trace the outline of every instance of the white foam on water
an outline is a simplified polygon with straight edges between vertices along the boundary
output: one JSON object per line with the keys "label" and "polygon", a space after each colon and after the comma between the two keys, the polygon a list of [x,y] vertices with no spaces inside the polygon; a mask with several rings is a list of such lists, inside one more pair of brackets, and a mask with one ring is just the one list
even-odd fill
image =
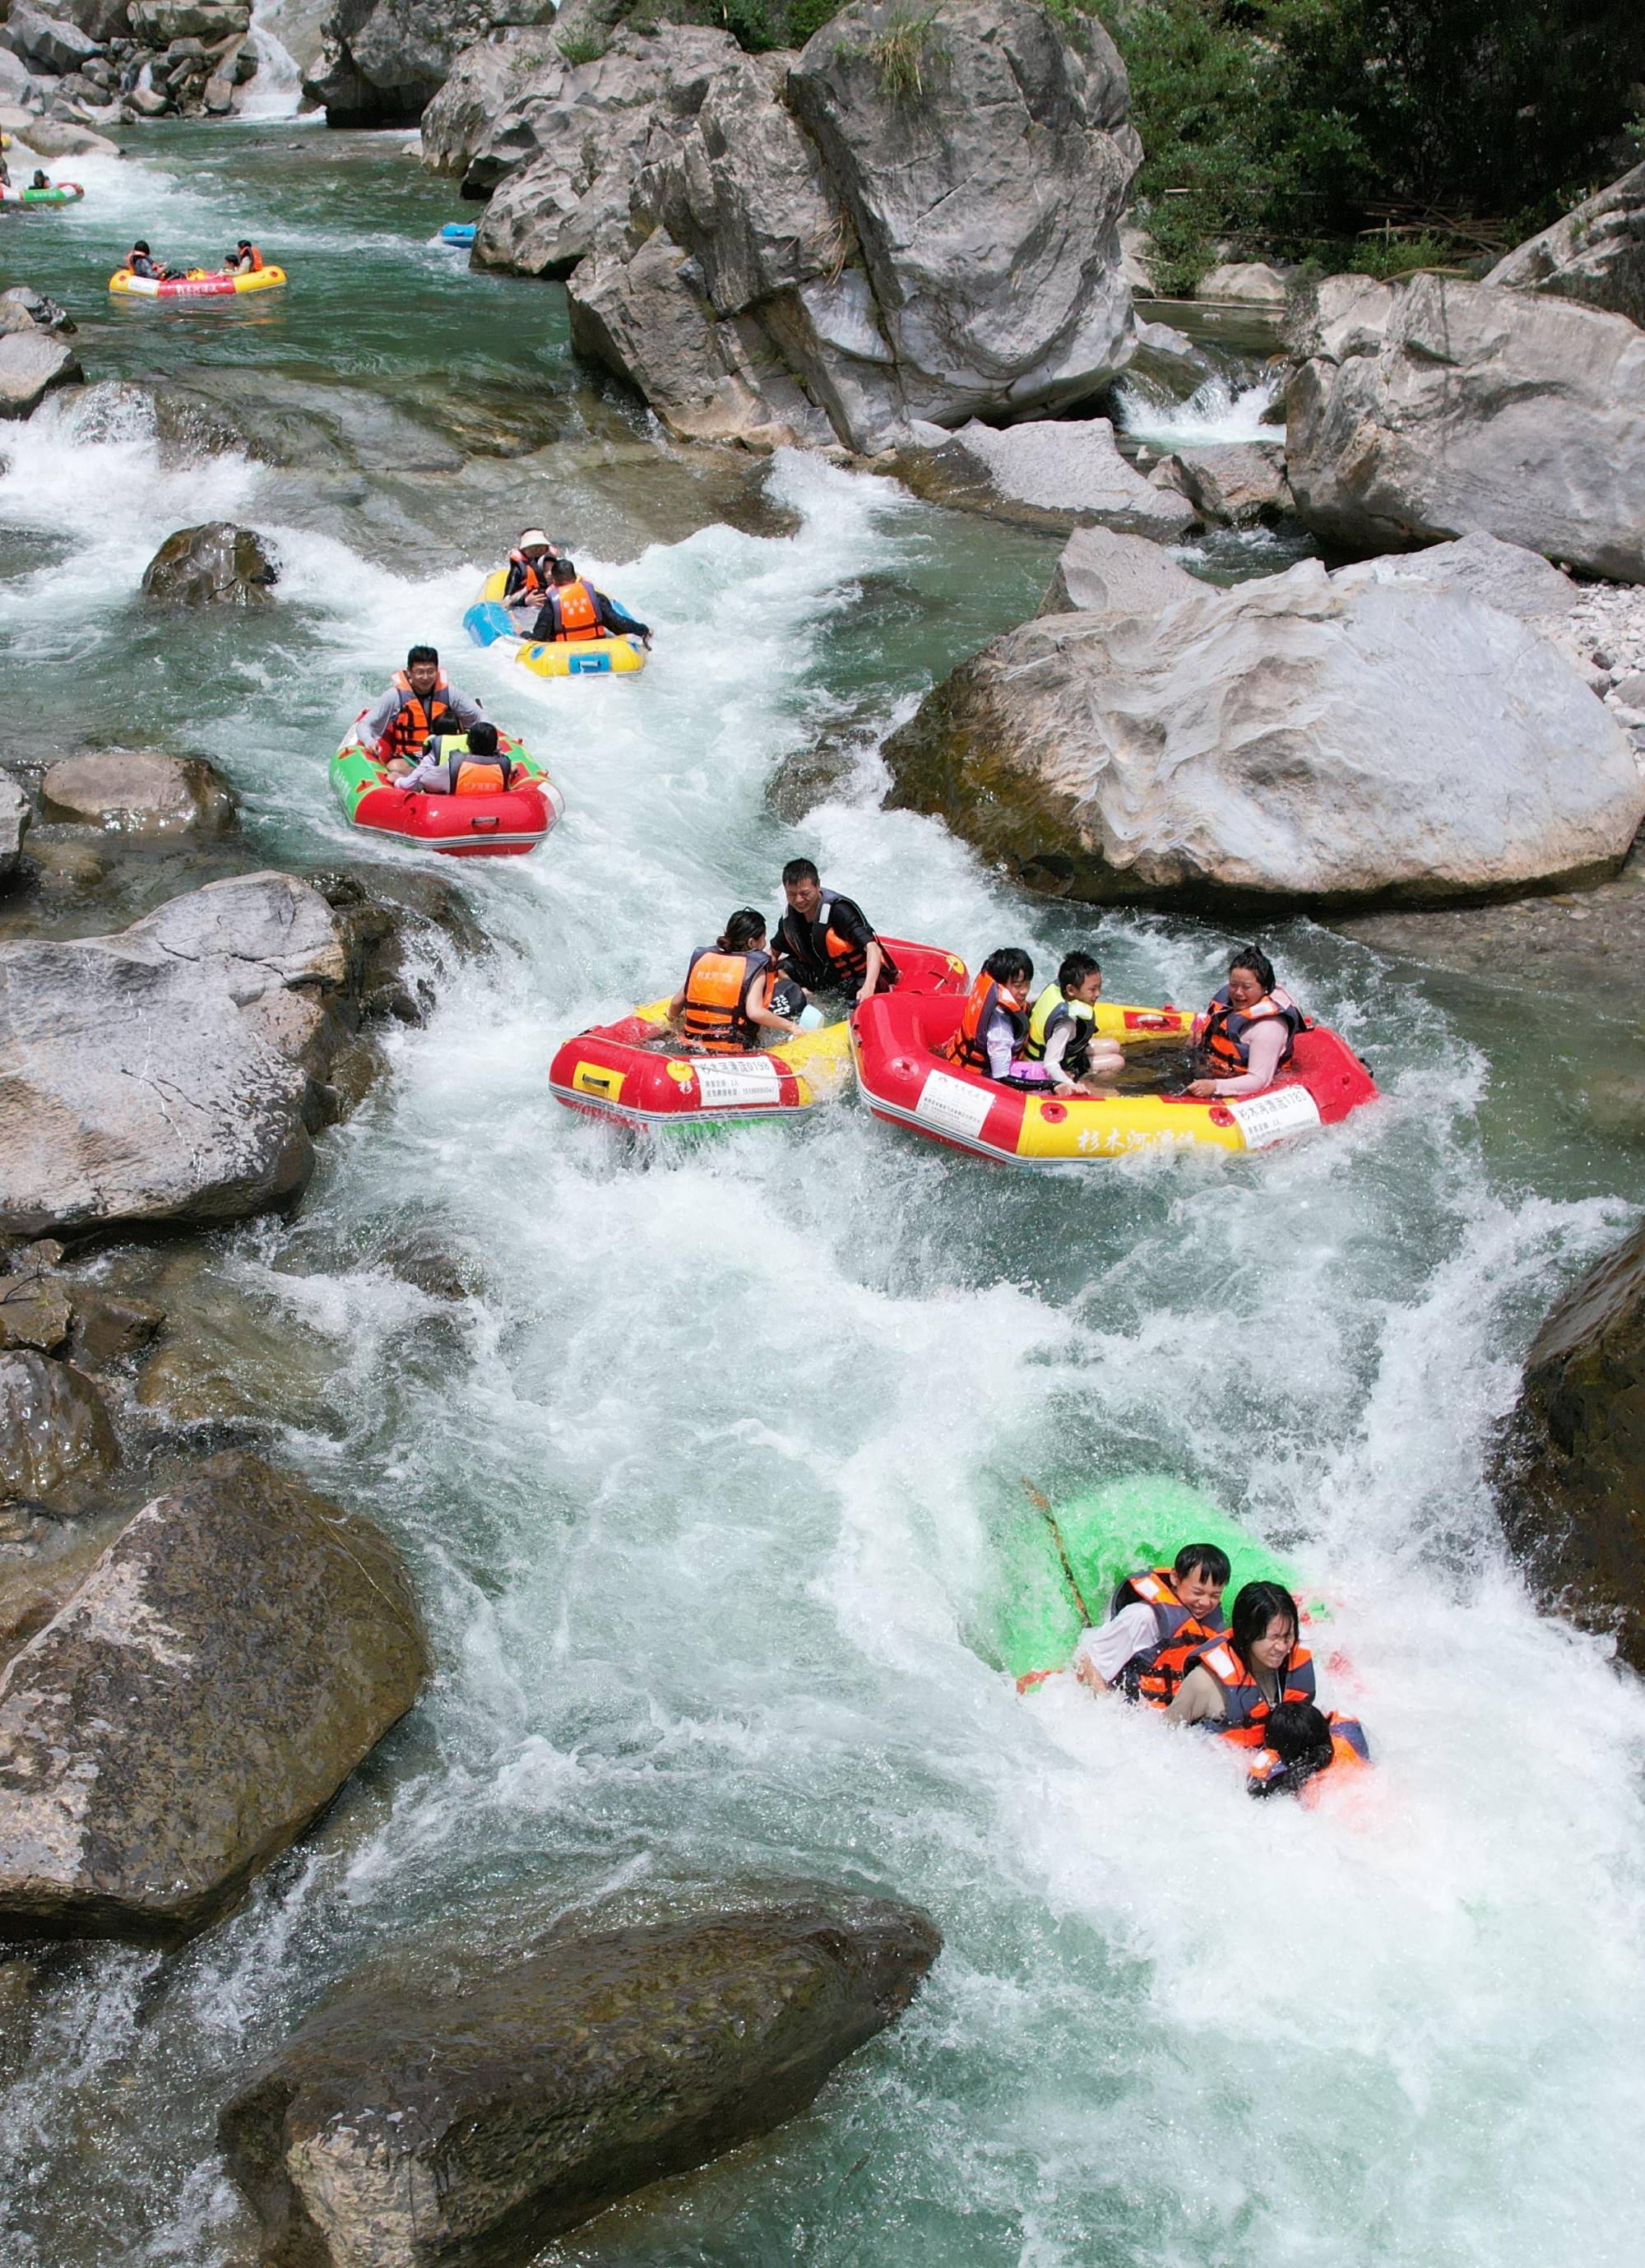
{"label": "white foam on water", "polygon": [[1160,394],[1140,382],[1122,382],[1116,391],[1119,421],[1127,432],[1162,448],[1277,439],[1277,429],[1263,423],[1263,415],[1274,399],[1276,382],[1273,378],[1245,385],[1219,375],[1208,379],[1184,401]]}
{"label": "white foam on water", "polygon": [[256,51],[258,69],[239,99],[237,115],[248,121],[295,118],[301,107],[303,74],[299,65],[279,37],[275,27],[280,15],[279,0],[253,0],[250,34]]}

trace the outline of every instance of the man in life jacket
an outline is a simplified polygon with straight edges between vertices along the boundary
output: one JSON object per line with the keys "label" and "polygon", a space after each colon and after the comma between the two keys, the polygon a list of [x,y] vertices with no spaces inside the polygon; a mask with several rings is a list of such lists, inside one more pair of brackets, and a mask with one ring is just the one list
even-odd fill
{"label": "man in life jacket", "polygon": [[261,272],[266,263],[260,249],[249,239],[243,239],[239,240],[236,251],[226,256],[224,264],[225,272],[238,274]]}
{"label": "man in life jacket", "polygon": [[506,792],[518,768],[501,747],[496,726],[483,719],[471,725],[466,736],[437,736],[429,742],[426,752],[415,769],[398,782],[402,790],[460,796]]}
{"label": "man in life jacket", "polygon": [[382,757],[392,779],[404,779],[430,739],[461,733],[483,719],[480,703],[451,685],[441,667],[436,648],[416,644],[409,650],[405,668],[396,674],[389,688],[358,722],[356,737]]}
{"label": "man in life jacket", "polygon": [[787,903],[775,932],[775,951],[780,969],[811,994],[848,994],[860,1002],[895,986],[900,973],[856,902],[821,886],[816,865],[807,858],[796,858],[785,864],[781,877]]}
{"label": "man in life jacket", "polygon": [[1011,1082],[1027,1087],[1049,1086],[1060,1099],[1070,1099],[1081,1093],[1112,1100],[1114,1090],[1105,1083],[1125,1068],[1124,1050],[1117,1042],[1094,1034],[1094,1008],[1102,990],[1102,970],[1094,957],[1076,950],[1064,957],[1055,982],[1043,989],[1030,1013],[1020,1064],[1013,1068]]}
{"label": "man in life jacket", "polygon": [[525,531],[509,556],[502,603],[511,609],[530,610],[534,621],[550,593],[552,563],[562,556],[561,548],[549,541],[543,530],[533,528]]}
{"label": "man in life jacket", "polygon": [[1227,1554],[1212,1543],[1191,1543],[1179,1550],[1171,1568],[1140,1568],[1118,1587],[1110,1603],[1107,1621],[1082,1633],[1072,1657],[1076,1674],[1094,1693],[1114,1688],[1126,1698],[1164,1709],[1173,1700],[1188,1660],[1230,1634],[1221,1605],[1230,1570]]}
{"label": "man in life jacket", "polygon": [[1002,1082],[1008,1080],[1028,1027],[1027,1005],[1033,976],[1032,959],[1020,948],[1000,948],[988,957],[973,983],[956,1032],[940,1050],[951,1063]]}
{"label": "man in life jacket", "polygon": [[562,556],[554,559],[550,570],[550,586],[531,635],[539,642],[584,642],[609,635],[632,637],[650,646],[652,634],[649,627],[635,619],[580,576],[572,562]]}
{"label": "man in life jacket", "polygon": [[1362,1771],[1371,1764],[1368,1741],[1359,1720],[1332,1712],[1328,1716],[1307,1703],[1282,1703],[1271,1710],[1265,1728],[1266,1745],[1255,1754],[1248,1769],[1247,1791],[1254,1798],[1295,1794],[1311,1808],[1322,1792],[1321,1775],[1331,1772],[1334,1780]]}
{"label": "man in life jacket", "polygon": [[1292,1057],[1296,1035],[1310,1027],[1307,1017],[1290,996],[1278,986],[1271,961],[1255,946],[1243,949],[1230,961],[1227,983],[1215,994],[1205,1015],[1196,1018],[1193,1032],[1198,1075],[1186,1091],[1195,1097],[1245,1097],[1264,1092]]}
{"label": "man in life jacket", "polygon": [[1299,1642],[1300,1615],[1294,1598],[1282,1586],[1267,1580],[1245,1584],[1235,1601],[1230,1636],[1191,1656],[1166,1714],[1171,1721],[1199,1725],[1240,1745],[1255,1749],[1264,1745],[1267,1717],[1281,1702],[1315,1702],[1316,1684],[1311,1655]]}
{"label": "man in life jacket", "polygon": [[133,276],[156,281],[174,280],[177,272],[152,257],[149,242],[138,239],[126,257],[125,266]]}
{"label": "man in life jacket", "polygon": [[709,1053],[754,1052],[800,1029],[797,1021],[776,1013],[771,1005],[778,973],[767,948],[765,918],[754,909],[735,910],[715,946],[695,949],[691,956],[685,983],[670,1002],[668,1016],[689,1047]]}

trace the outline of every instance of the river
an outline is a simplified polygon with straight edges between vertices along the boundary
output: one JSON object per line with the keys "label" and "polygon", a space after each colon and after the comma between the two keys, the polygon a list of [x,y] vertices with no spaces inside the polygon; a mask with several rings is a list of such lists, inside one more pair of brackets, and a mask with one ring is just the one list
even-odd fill
{"label": "river", "polygon": [[[391,1075],[336,1132],[301,1215],[224,1237],[215,1266],[267,1313],[318,1385],[280,1453],[396,1535],[417,1572],[439,1660],[427,1700],[237,1915],[175,1957],[95,1946],[53,1953],[31,2029],[1,2014],[0,2250],[11,2268],[243,2268],[253,2245],[211,2139],[217,2106],[331,1981],[410,1929],[519,1900],[554,1913],[683,1882],[803,1874],[894,1889],[930,1907],[948,1948],[915,2007],[776,2137],[613,2213],[543,2256],[593,2268],[1097,2268],[1097,2264],[1525,2268],[1628,2253],[1641,2098],[1644,1700],[1590,1639],[1536,1612],[1500,1543],[1485,1483],[1486,1445],[1546,1300],[1633,1217],[1640,1156],[1586,1116],[1586,1083],[1641,1057],[1627,1005],[1437,976],[1297,920],[1265,939],[1292,989],[1371,1058],[1388,1101],[1312,1143],[1242,1159],[1158,1160],[1026,1177],[893,1135],[850,1102],[808,1123],[644,1152],[551,1103],[545,1074],[559,1035],[663,988],[734,904],[775,905],[780,862],[807,851],[886,929],[980,955],[1020,940],[1041,961],[1095,937],[1114,998],[1203,999],[1234,938],[1183,919],[1061,909],[1006,887],[932,821],[880,809],[876,739],[951,661],[1034,608],[1055,548],[791,454],[767,465],[674,451],[571,364],[560,290],[475,275],[430,239],[460,209],[393,135],[367,139],[283,122],[152,129],[128,162],[85,161],[83,206],[8,222],[6,268],[70,302],[93,376],[195,377],[281,460],[163,451],[137,409],[95,422],[70,402],[4,432],[0,581],[9,748],[122,739],[209,753],[234,780],[267,858],[415,858],[348,837],[325,786],[338,732],[412,639],[434,636],[464,682],[548,759],[569,810],[540,855],[456,875],[492,950],[440,969],[431,1021],[393,1038]],[[1020,1702],[977,1641],[1022,1493],[1139,1469],[1188,1477],[1294,1554],[1330,1595],[1383,1769],[1363,1814],[1250,1806],[1223,1755],[1067,1691]],[[631,682],[545,685],[460,644],[459,611],[510,534],[543,523],[660,633],[651,668]],[[224,623],[145,611],[136,578],[173,527],[226,513],[264,529],[284,565],[279,605]],[[136,232],[173,259],[253,233],[295,279],[278,299],[206,310],[108,306],[101,283]],[[844,788],[797,829],[767,806],[775,766],[826,731],[857,740]],[[470,1288],[455,1301],[408,1281],[408,1251],[439,1253]]]}

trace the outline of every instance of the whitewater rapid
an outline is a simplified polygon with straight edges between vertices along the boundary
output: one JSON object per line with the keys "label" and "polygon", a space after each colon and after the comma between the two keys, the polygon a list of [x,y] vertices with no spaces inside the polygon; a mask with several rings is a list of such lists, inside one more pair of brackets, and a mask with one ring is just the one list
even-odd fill
{"label": "whitewater rapid", "polygon": [[[1592,1640],[1535,1611],[1497,1539],[1485,1468],[1530,1328],[1554,1290],[1629,1219],[1625,1192],[1572,1175],[1553,1134],[1493,1150],[1492,1119],[1516,1035],[1365,949],[1299,920],[1267,938],[1292,989],[1371,1057],[1388,1101],[1319,1140],[1245,1159],[1154,1159],[1025,1179],[891,1133],[855,1106],[688,1147],[642,1147],[553,1105],[546,1069],[562,1034],[663,989],[735,904],[775,905],[782,860],[804,851],[887,929],[963,952],[1097,942],[1114,998],[1204,998],[1236,939],[1186,921],[1049,906],[1004,886],[933,821],[885,810],[873,750],[797,829],[766,807],[774,768],[866,698],[888,724],[921,689],[899,622],[991,624],[1017,555],[882,483],[787,454],[767,483],[792,534],[712,526],[587,566],[660,635],[642,679],[553,685],[461,645],[457,624],[489,554],[434,526],[420,566],[352,546],[290,477],[236,453],[169,466],[140,414],[97,436],[62,406],[8,436],[0,539],[27,542],[0,588],[15,703],[71,661],[99,716],[138,637],[152,729],[225,767],[269,856],[417,857],[351,839],[326,794],[326,761],[344,724],[411,639],[437,633],[454,674],[547,759],[569,806],[541,855],[455,876],[490,949],[430,964],[439,1000],[426,1027],[392,1035],[388,1077],[337,1130],[302,1214],[227,1237],[217,1266],[329,1375],[322,1414],[282,1431],[280,1453],[395,1534],[414,1564],[439,1664],[423,1707],[240,1913],[173,1958],[99,1948],[65,1954],[16,2066],[0,2154],[18,2268],[239,2261],[245,2232],[211,2144],[216,2107],[330,1981],[408,1930],[517,1899],[554,1914],[670,1881],[803,1873],[899,1890],[937,1916],[948,1948],[911,2014],[775,2139],[559,2242],[548,2262],[738,2268],[797,2257],[849,2268],[1091,2268],[1096,2262],[1513,2268],[1623,2258],[1639,2121],[1644,1705]],[[1063,1689],[1020,1701],[978,1637],[1023,1494],[1142,1469],[1192,1479],[1290,1554],[1334,1602],[1327,1694],[1363,1713],[1382,1768],[1359,1811],[1252,1806],[1216,1749]],[[173,526],[209,509],[265,528],[283,567],[279,609],[195,657],[133,615],[132,573]],[[407,1253],[438,1253],[473,1286],[459,1298],[416,1288]]]}

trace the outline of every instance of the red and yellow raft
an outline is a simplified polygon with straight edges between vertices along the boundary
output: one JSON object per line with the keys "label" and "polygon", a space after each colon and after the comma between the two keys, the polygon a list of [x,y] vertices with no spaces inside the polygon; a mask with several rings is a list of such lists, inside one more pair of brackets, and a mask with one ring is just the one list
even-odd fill
{"label": "red and yellow raft", "polygon": [[[849,1075],[850,1047],[846,1020],[782,1041],[768,1050],[748,1054],[691,1053],[672,1037],[666,995],[612,1024],[591,1028],[562,1042],[550,1065],[550,1092],[568,1108],[635,1127],[660,1128],[723,1120],[793,1116],[837,1096]],[[958,1012],[970,984],[964,961],[939,948],[887,937],[882,941],[900,968],[900,980],[892,998],[941,995]]]}
{"label": "red and yellow raft", "polygon": [[502,733],[498,745],[527,776],[524,784],[494,794],[455,795],[404,791],[387,773],[385,759],[351,735],[341,745],[331,764],[331,784],[345,819],[361,829],[398,836],[440,852],[460,857],[523,856],[543,841],[564,813],[563,795],[530,753]]}
{"label": "red and yellow raft", "polygon": [[[1318,1026],[1298,1035],[1292,1060],[1264,1094],[1235,1101],[1169,1094],[1122,1094],[1111,1101],[1081,1095],[1067,1101],[1006,1086],[951,1064],[939,1050],[958,1027],[963,1003],[951,996],[918,998],[898,993],[866,1002],[852,1020],[850,1037],[859,1084],[874,1116],[958,1149],[1028,1166],[1108,1160],[1159,1147],[1250,1151],[1340,1120],[1378,1094],[1369,1069],[1338,1035]],[[1193,1020],[1188,1012],[1099,1003],[1095,1009],[1095,1031],[1129,1048],[1189,1039]]]}

